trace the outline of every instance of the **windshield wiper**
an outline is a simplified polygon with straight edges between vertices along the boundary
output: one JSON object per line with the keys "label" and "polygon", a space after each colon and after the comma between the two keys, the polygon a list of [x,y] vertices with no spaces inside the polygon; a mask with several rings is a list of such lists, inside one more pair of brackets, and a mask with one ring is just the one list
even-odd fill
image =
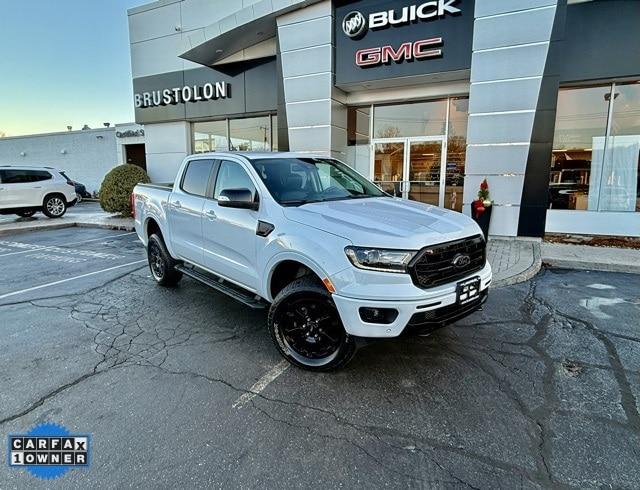
{"label": "windshield wiper", "polygon": [[316,203],[321,201],[315,200],[300,199],[298,200],[290,200],[280,201],[279,203],[283,206],[300,206],[311,203]]}

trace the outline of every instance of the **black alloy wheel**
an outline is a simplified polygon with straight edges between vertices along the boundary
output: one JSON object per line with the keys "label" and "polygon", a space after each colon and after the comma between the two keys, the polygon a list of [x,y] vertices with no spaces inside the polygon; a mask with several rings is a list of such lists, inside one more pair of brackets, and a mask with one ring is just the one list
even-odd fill
{"label": "black alloy wheel", "polygon": [[334,302],[331,296],[316,278],[306,277],[295,281],[281,291],[276,298],[269,313],[269,327],[274,343],[283,356],[293,364],[309,370],[324,371],[336,369],[345,365],[355,354],[355,341],[345,330]]}
{"label": "black alloy wheel", "polygon": [[175,269],[177,262],[172,258],[167,250],[162,238],[158,234],[153,234],[149,237],[147,251],[149,267],[153,277],[159,285],[168,287],[176,285],[182,278],[182,272]]}

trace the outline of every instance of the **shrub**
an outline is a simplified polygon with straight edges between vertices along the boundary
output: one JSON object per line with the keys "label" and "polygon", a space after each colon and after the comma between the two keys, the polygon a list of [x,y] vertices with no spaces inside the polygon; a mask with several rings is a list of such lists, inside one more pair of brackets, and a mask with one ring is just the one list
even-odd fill
{"label": "shrub", "polygon": [[149,183],[150,180],[146,172],[141,168],[135,165],[125,164],[113,168],[105,177],[102,183],[99,193],[101,208],[107,212],[114,213],[119,213],[126,216],[130,216],[132,212],[130,199],[134,186],[139,183]]}

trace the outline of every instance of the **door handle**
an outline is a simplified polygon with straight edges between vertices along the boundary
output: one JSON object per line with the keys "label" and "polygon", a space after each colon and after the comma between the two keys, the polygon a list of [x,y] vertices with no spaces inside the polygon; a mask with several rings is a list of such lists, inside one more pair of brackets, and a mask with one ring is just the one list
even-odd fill
{"label": "door handle", "polygon": [[176,208],[178,209],[182,207],[181,202],[179,201],[174,201],[176,202],[172,203],[172,207]]}
{"label": "door handle", "polygon": [[217,218],[217,216],[214,210],[208,210],[206,213],[207,217],[211,220],[216,220]]}

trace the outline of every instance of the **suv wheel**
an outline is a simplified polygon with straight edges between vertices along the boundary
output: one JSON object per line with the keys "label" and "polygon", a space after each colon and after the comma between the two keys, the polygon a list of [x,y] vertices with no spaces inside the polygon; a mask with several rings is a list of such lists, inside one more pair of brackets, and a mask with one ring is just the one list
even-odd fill
{"label": "suv wheel", "polygon": [[175,269],[176,261],[170,255],[167,250],[162,238],[156,234],[152,234],[149,238],[147,249],[148,261],[151,272],[153,277],[159,285],[167,287],[175,286],[182,279],[183,273]]}
{"label": "suv wheel", "polygon": [[58,218],[62,217],[65,213],[67,209],[67,205],[65,200],[63,196],[56,194],[45,197],[43,205],[43,212],[47,217],[52,218]]}
{"label": "suv wheel", "polygon": [[23,217],[31,217],[37,212],[34,210],[27,210],[23,211],[20,211],[16,213],[18,216]]}
{"label": "suv wheel", "polygon": [[346,333],[336,307],[329,292],[314,277],[303,277],[291,283],[277,295],[269,311],[268,326],[273,341],[280,352],[290,363],[305,369],[315,371],[327,371],[341,368],[349,362],[355,353],[355,339]]}

